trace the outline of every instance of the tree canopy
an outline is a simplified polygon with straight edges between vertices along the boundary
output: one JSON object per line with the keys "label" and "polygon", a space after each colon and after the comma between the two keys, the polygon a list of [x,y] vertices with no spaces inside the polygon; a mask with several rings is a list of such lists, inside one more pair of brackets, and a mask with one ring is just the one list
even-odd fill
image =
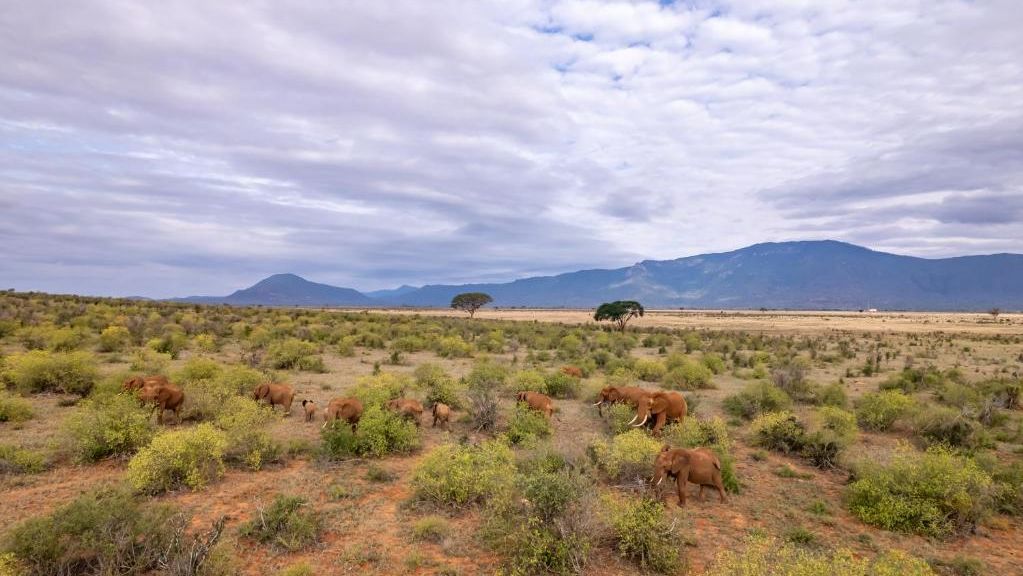
{"label": "tree canopy", "polygon": [[477,310],[481,307],[493,301],[492,297],[486,293],[478,292],[460,293],[454,297],[451,302],[451,308],[465,311],[469,313],[471,319]]}
{"label": "tree canopy", "polygon": [[594,320],[599,321],[609,321],[617,325],[620,331],[624,332],[627,322],[634,317],[644,315],[644,308],[638,301],[615,301],[614,302],[604,303],[599,306],[594,315]]}

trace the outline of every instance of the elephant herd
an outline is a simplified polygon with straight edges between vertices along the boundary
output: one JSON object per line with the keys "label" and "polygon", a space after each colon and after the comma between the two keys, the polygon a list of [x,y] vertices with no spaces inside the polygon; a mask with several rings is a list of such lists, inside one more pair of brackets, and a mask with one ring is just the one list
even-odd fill
{"label": "elephant herd", "polygon": [[[634,407],[637,412],[629,424],[634,427],[651,426],[653,435],[658,437],[664,425],[685,420],[688,408],[684,397],[681,393],[624,386],[610,386],[602,389],[594,406],[602,416],[604,405],[624,404]],[[700,499],[705,485],[717,489],[722,503],[727,501],[723,487],[720,461],[714,453],[706,448],[686,449],[673,449],[665,445],[656,457],[654,475],[650,482],[656,487],[667,477],[676,482],[680,507],[686,504],[686,487],[688,482],[700,485]],[[140,376],[127,379],[123,386],[126,391],[136,394],[142,402],[153,405],[154,410],[158,410],[158,421],[162,424],[165,411],[171,410],[178,420],[185,396],[183,391],[163,376]],[[323,412],[323,428],[333,421],[344,421],[355,431],[363,413],[363,403],[356,397],[333,398]],[[263,383],[254,389],[252,396],[257,402],[265,402],[272,407],[280,405],[286,414],[290,414],[295,393],[290,385],[279,383]],[[541,413],[549,420],[558,409],[552,398],[539,392],[521,391],[516,394],[517,402]],[[384,406],[388,410],[419,425],[425,408],[419,401],[404,397],[391,400]],[[433,424],[447,430],[453,412],[447,404],[436,402],[431,409]],[[311,400],[301,400],[305,422],[312,422],[317,412],[317,405]]]}

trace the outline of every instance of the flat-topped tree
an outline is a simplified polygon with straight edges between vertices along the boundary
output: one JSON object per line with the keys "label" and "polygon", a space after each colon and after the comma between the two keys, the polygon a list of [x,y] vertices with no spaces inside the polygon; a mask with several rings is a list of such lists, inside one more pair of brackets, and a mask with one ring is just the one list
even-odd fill
{"label": "flat-topped tree", "polygon": [[470,318],[474,317],[475,312],[481,307],[493,301],[492,297],[486,293],[478,292],[470,292],[456,295],[451,302],[451,308],[465,311],[469,313]]}
{"label": "flat-topped tree", "polygon": [[644,308],[638,301],[615,301],[614,302],[604,303],[599,306],[594,315],[594,320],[599,321],[609,321],[617,325],[620,331],[624,332],[628,321],[634,317],[644,315]]}

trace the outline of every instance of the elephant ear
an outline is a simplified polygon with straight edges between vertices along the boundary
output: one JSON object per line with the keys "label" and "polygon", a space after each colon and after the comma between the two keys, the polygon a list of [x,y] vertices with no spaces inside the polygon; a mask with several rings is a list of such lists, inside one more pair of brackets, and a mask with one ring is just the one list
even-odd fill
{"label": "elephant ear", "polygon": [[670,471],[674,474],[679,474],[684,467],[688,467],[689,463],[689,456],[684,452],[679,452],[672,458]]}

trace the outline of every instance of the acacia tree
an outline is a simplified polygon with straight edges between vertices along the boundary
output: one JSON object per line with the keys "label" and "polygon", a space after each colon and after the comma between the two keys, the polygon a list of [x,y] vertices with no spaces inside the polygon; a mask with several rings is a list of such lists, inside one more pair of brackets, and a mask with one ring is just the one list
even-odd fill
{"label": "acacia tree", "polygon": [[1001,312],[1000,308],[996,307],[992,308],[987,312],[993,317],[996,321]]}
{"label": "acacia tree", "polygon": [[474,317],[475,312],[481,307],[493,301],[492,297],[486,293],[478,292],[470,292],[456,295],[451,302],[451,308],[465,311],[469,313],[470,318]]}
{"label": "acacia tree", "polygon": [[638,301],[615,301],[614,302],[604,303],[599,306],[594,315],[594,320],[599,321],[609,321],[617,325],[620,331],[624,332],[628,321],[634,317],[644,315],[644,308]]}

